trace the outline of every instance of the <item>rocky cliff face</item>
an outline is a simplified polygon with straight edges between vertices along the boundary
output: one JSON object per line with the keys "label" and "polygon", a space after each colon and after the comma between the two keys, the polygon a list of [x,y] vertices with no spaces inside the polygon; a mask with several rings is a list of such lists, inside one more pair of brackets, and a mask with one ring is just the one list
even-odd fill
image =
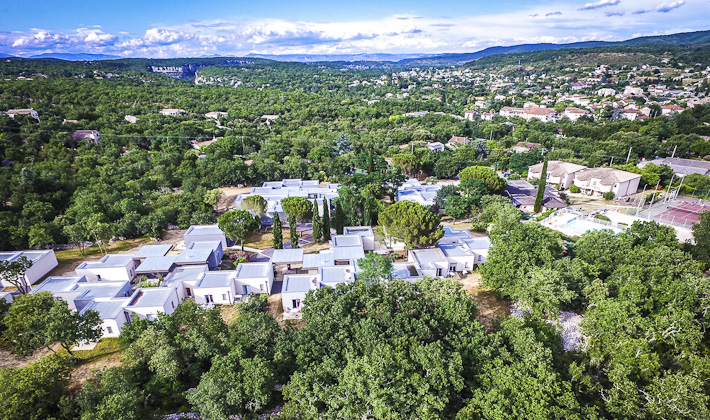
{"label": "rocky cliff face", "polygon": [[225,60],[220,62],[207,64],[201,63],[195,63],[185,64],[181,66],[148,66],[148,70],[154,73],[164,74],[165,75],[177,79],[184,79],[194,77],[196,72],[201,68],[206,67],[220,65],[241,65],[254,64],[250,61],[238,60]]}

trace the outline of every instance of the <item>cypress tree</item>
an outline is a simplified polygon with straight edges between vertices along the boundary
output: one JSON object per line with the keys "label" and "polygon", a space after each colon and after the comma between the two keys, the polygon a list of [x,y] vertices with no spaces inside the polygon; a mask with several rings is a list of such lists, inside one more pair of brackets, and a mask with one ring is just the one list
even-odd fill
{"label": "cypress tree", "polygon": [[336,233],[340,235],[343,231],[345,221],[345,217],[341,205],[338,199],[335,203],[334,222]]}
{"label": "cypress tree", "polygon": [[321,222],[317,203],[317,199],[313,201],[312,220],[312,235],[315,242],[320,242],[321,236]]}
{"label": "cypress tree", "polygon": [[547,158],[545,158],[542,169],[539,182],[538,187],[536,198],[534,205],[534,213],[540,212],[543,202],[546,185],[547,170],[548,162]]}
{"label": "cypress tree", "polygon": [[297,232],[297,222],[295,216],[289,214],[288,218],[290,234],[291,248],[294,249],[298,248],[298,238],[299,236]]}
{"label": "cypress tree", "polygon": [[274,249],[283,249],[283,240],[282,223],[280,218],[278,212],[274,212],[273,217],[273,245]]}
{"label": "cypress tree", "polygon": [[327,199],[324,198],[323,210],[322,223],[322,237],[324,241],[329,241],[331,238],[330,213],[329,209],[330,205]]}

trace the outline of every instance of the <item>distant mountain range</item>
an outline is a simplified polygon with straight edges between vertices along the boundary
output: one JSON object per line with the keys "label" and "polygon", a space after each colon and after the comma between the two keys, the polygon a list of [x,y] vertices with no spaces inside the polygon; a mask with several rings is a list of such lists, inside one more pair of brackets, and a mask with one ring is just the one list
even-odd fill
{"label": "distant mountain range", "polygon": [[287,54],[281,55],[271,54],[249,54],[247,57],[261,58],[285,62],[299,62],[303,63],[316,62],[342,61],[343,62],[364,62],[368,61],[389,62],[398,62],[407,59],[413,59],[430,56],[430,54],[410,54],[363,53],[359,54],[335,54],[331,55]]}
{"label": "distant mountain range", "polygon": [[1,53],[0,54],[0,58],[5,58],[14,57],[12,56],[7,54]]}
{"label": "distant mountain range", "polygon": [[44,53],[37,55],[33,55],[27,58],[36,59],[55,59],[71,61],[90,61],[107,60],[118,59],[122,57],[111,55],[100,54],[80,53]]}

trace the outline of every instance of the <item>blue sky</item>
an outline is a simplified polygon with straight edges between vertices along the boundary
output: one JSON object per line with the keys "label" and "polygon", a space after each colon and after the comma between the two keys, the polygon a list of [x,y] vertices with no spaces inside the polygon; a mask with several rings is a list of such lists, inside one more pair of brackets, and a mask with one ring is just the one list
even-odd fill
{"label": "blue sky", "polygon": [[213,0],[209,2],[148,0],[107,1],[65,0],[41,0],[28,7],[27,3],[4,1],[0,4],[0,52],[24,56],[49,52],[82,52],[111,54],[129,57],[167,57],[211,55],[280,54],[415,53],[473,52],[490,46],[545,42],[561,43],[592,40],[620,40],[641,36],[710,29],[710,0],[583,0],[563,1],[543,0],[453,1],[449,0],[429,1],[374,0],[360,1],[239,1]]}

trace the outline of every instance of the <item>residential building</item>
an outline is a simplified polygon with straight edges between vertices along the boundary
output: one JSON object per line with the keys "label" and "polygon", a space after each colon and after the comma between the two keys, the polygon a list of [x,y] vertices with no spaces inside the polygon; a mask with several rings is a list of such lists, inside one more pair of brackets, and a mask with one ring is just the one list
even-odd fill
{"label": "residential building", "polygon": [[221,242],[223,249],[231,246],[225,235],[216,224],[212,225],[193,225],[188,228],[184,235],[184,243],[186,248],[189,248],[193,242],[206,242],[217,241]]}
{"label": "residential building", "polygon": [[182,109],[162,109],[159,113],[165,116],[181,116],[187,114],[187,111],[186,111]]}
{"label": "residential building", "polygon": [[452,136],[449,140],[446,145],[451,148],[456,148],[461,146],[470,144],[471,140],[470,139],[466,137]]}
{"label": "residential building", "polygon": [[151,256],[144,259],[136,269],[135,271],[136,275],[143,276],[150,278],[163,278],[175,267],[177,256]]}
{"label": "residential building", "polygon": [[172,249],[173,245],[169,244],[161,244],[159,245],[144,245],[137,251],[133,255],[133,259],[137,261],[141,261],[149,257],[162,257],[166,255]]}
{"label": "residential building", "polygon": [[221,261],[224,254],[221,241],[195,241],[188,246],[187,250],[206,249],[210,251],[207,261],[208,266],[212,269],[217,268]]}
{"label": "residential building", "polygon": [[234,304],[237,300],[238,293],[236,289],[235,278],[235,271],[230,270],[228,271],[222,271],[206,272],[202,274],[200,279],[196,283],[194,287],[194,296],[195,302],[202,305],[221,304]]}
{"label": "residential building", "polygon": [[219,119],[221,117],[227,117],[229,114],[226,112],[213,111],[205,114],[203,115],[207,118]]}
{"label": "residential building", "polygon": [[31,293],[49,292],[54,298],[66,301],[70,309],[75,310],[77,309],[73,301],[83,292],[75,289],[78,283],[87,283],[85,276],[52,276],[46,278],[42,283],[32,289]]}
{"label": "residential building", "polygon": [[86,261],[81,263],[75,270],[76,275],[85,276],[88,282],[104,280],[115,281],[132,281],[136,274],[136,263],[133,258],[133,254],[109,254],[104,256],[101,260],[95,261]]}
{"label": "residential building", "polygon": [[592,114],[590,111],[574,107],[567,107],[564,112],[564,116],[570,120],[570,121],[575,122],[581,117],[584,116],[591,116]]}
{"label": "residential building", "polygon": [[131,124],[136,124],[139,119],[135,116],[130,115],[126,115],[125,114],[124,119]]}
{"label": "residential building", "polygon": [[439,240],[438,244],[446,244],[459,243],[464,240],[471,239],[472,237],[471,233],[467,230],[460,230],[454,229],[450,226],[443,226],[444,233],[443,237]]}
{"label": "residential building", "polygon": [[[552,160],[548,162],[546,178],[546,183],[560,186],[566,190],[572,185],[575,175],[588,168],[585,166],[562,161]],[[540,179],[543,163],[540,163],[535,165],[530,166],[528,170],[528,180],[536,179]]]}
{"label": "residential building", "polygon": [[330,251],[313,254],[304,254],[303,257],[302,270],[306,271],[311,274],[317,273],[320,267],[328,266],[332,266],[336,265],[333,253],[331,249]]}
{"label": "residential building", "polygon": [[329,286],[328,287],[336,288],[338,284],[344,284],[354,282],[356,279],[355,269],[354,265],[339,265],[335,266],[330,266],[320,267],[318,270],[320,286],[321,287]]}
{"label": "residential building", "polygon": [[468,120],[473,121],[475,117],[475,111],[471,110],[467,110],[464,114],[464,118]]}
{"label": "residential building", "polygon": [[[534,213],[534,206],[536,199],[538,187],[524,180],[510,180],[506,188],[506,193],[510,199],[512,204],[520,210],[529,213]],[[559,198],[559,192],[555,189],[548,185],[545,185],[545,190],[543,196],[543,201],[541,211],[545,211],[549,209],[559,209],[567,206],[565,202]]]}
{"label": "residential building", "polygon": [[160,312],[169,315],[173,313],[179,302],[176,290],[171,288],[155,287],[149,288],[138,288],[125,306],[125,309],[135,314],[141,319],[155,320]]}
{"label": "residential building", "polygon": [[616,198],[624,197],[628,195],[636,193],[640,181],[641,175],[615,169],[611,168],[594,168],[582,171],[575,175],[574,183],[584,194],[599,196],[607,192],[613,192]]}
{"label": "residential building", "polygon": [[265,262],[245,262],[240,264],[236,267],[235,274],[235,285],[237,292],[244,295],[257,294],[271,294],[274,278],[274,270],[272,264]]}
{"label": "residential building", "polygon": [[392,265],[393,269],[392,274],[392,279],[400,279],[409,282],[414,282],[419,279],[423,277],[421,270],[416,262],[393,262]]}
{"label": "residential building", "polygon": [[300,247],[295,249],[275,249],[272,256],[271,260],[272,264],[286,265],[286,271],[296,270],[302,267],[304,258],[304,251]]}
{"label": "residential building", "polygon": [[440,152],[445,150],[445,146],[440,142],[436,141],[438,142],[428,142],[426,146],[430,151],[435,152]]}
{"label": "residential building", "polygon": [[193,291],[195,285],[205,272],[210,271],[206,263],[202,265],[193,265],[177,266],[166,276],[161,284],[161,287],[169,288],[175,290],[180,300],[183,300],[187,298],[191,298],[195,295]]}
{"label": "residential building", "polygon": [[282,304],[285,314],[295,314],[300,312],[307,294],[311,290],[316,290],[320,283],[318,274],[288,274],[284,276],[282,291]]}
{"label": "residential building", "polygon": [[96,130],[76,130],[72,135],[72,143],[76,146],[80,140],[85,140],[91,142],[95,144],[99,144],[101,136],[100,132]]}
{"label": "residential building", "polygon": [[88,311],[93,311],[97,312],[101,321],[102,337],[119,337],[124,325],[131,322],[131,312],[126,310],[132,299],[130,298],[123,298],[119,299],[114,299],[93,301],[82,309],[79,314],[83,315]]}
{"label": "residential building", "polygon": [[207,248],[190,248],[186,249],[179,254],[175,260],[175,264],[180,266],[193,265],[209,265],[210,260],[213,255],[212,249]]}
{"label": "residential building", "polygon": [[423,275],[429,277],[441,277],[445,275],[448,275],[450,267],[448,259],[442,250],[438,248],[434,248],[430,249],[416,249],[408,250],[408,261],[414,263],[421,268],[419,269]]}
{"label": "residential building", "polygon": [[5,112],[5,114],[9,117],[13,119],[18,115],[23,116],[28,116],[40,122],[40,118],[38,114],[34,109],[30,108],[31,109],[10,109]]}
{"label": "residential building", "polygon": [[533,149],[539,147],[543,146],[542,145],[538,143],[526,142],[519,142],[513,147],[513,151],[516,153],[523,153],[528,152]]}
{"label": "residential building", "polygon": [[445,256],[448,262],[448,272],[454,272],[469,271],[473,269],[476,264],[477,256],[468,247],[468,246],[462,243],[454,243],[450,244],[439,244],[437,247]]}
{"label": "residential building", "polygon": [[371,226],[346,226],[343,230],[343,235],[356,235],[361,237],[363,248],[366,251],[374,251],[376,242],[374,231]]}
{"label": "residential building", "polygon": [[[22,251],[8,251],[0,252],[0,261],[12,262],[24,257],[32,263],[31,267],[26,270],[24,280],[28,289],[39,281],[58,265],[57,259],[53,250],[24,250]],[[0,289],[13,286],[8,280],[0,276]]]}

